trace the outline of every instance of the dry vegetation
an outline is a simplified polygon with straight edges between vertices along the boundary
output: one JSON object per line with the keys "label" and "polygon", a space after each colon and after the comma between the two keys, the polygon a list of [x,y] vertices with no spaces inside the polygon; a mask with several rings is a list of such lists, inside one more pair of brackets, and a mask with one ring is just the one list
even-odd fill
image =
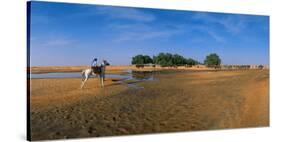
{"label": "dry vegetation", "polygon": [[124,84],[120,84],[113,79],[106,79],[106,84],[104,89],[99,88],[97,79],[90,79],[83,90],[79,89],[81,79],[34,79],[30,80],[31,86],[31,130],[32,140],[83,137],[91,137],[134,134],[139,134],[159,132],[168,132],[202,130],[248,127],[269,126],[269,74],[268,70],[245,70],[243,71],[206,71],[194,72],[186,71],[174,73],[155,74],[156,81],[139,82],[136,84],[145,88],[139,89],[131,88]]}

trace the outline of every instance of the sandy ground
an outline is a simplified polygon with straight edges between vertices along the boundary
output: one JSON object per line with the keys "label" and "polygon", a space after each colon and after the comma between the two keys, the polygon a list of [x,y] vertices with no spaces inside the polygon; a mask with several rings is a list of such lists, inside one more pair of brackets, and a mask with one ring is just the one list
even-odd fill
{"label": "sandy ground", "polygon": [[105,88],[99,88],[97,79],[90,79],[83,90],[79,89],[81,79],[32,79],[30,92],[31,110],[31,132],[32,140],[51,139],[106,136],[166,132],[190,131],[199,130],[207,130],[229,128],[256,127],[269,126],[269,74],[268,70],[245,70],[243,71],[219,71],[186,72],[158,74],[155,75],[156,80],[137,83],[138,86],[145,87],[137,89],[128,87],[126,84],[121,84],[111,79],[107,79]]}

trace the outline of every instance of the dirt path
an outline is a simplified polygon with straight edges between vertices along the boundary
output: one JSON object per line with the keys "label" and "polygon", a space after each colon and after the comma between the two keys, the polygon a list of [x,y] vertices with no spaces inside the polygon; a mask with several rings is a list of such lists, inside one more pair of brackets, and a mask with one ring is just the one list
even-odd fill
{"label": "dirt path", "polygon": [[254,78],[250,81],[249,85],[245,86],[245,88],[242,93],[245,97],[245,104],[242,111],[243,111],[243,116],[241,119],[241,123],[240,127],[249,127],[264,126],[268,126],[269,124],[269,80],[268,76],[260,73],[259,75]]}

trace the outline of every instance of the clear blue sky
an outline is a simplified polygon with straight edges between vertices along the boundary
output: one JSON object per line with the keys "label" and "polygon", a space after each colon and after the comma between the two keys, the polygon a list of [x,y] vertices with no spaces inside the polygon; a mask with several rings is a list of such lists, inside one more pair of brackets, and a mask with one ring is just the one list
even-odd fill
{"label": "clear blue sky", "polygon": [[221,58],[223,64],[269,64],[269,16],[264,16],[214,13],[187,11],[133,8],[90,5],[41,2],[32,2],[31,7],[31,25],[30,46],[31,66],[66,65],[89,65],[93,57],[100,59],[106,59],[113,65],[123,65],[130,64],[132,56],[140,54],[156,55],[161,52],[165,52],[176,53],[184,56],[193,58],[202,62],[207,54],[212,53],[217,53]]}

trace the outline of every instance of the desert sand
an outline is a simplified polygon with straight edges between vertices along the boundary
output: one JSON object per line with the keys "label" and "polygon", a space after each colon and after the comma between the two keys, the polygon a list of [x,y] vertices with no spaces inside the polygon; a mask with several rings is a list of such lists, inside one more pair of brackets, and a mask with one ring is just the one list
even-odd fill
{"label": "desert sand", "polygon": [[31,134],[32,140],[53,139],[85,137],[94,137],[120,135],[153,133],[187,131],[220,129],[229,128],[260,127],[269,126],[269,70],[238,70],[234,71],[201,71],[196,72],[186,71],[154,74],[155,80],[134,83],[141,88],[132,88],[125,84],[118,82],[117,79],[107,78],[105,82],[105,88],[99,88],[98,79],[91,78],[82,91],[80,88],[81,79],[77,78],[51,79],[30,79],[31,89],[30,87],[31,121]]}

